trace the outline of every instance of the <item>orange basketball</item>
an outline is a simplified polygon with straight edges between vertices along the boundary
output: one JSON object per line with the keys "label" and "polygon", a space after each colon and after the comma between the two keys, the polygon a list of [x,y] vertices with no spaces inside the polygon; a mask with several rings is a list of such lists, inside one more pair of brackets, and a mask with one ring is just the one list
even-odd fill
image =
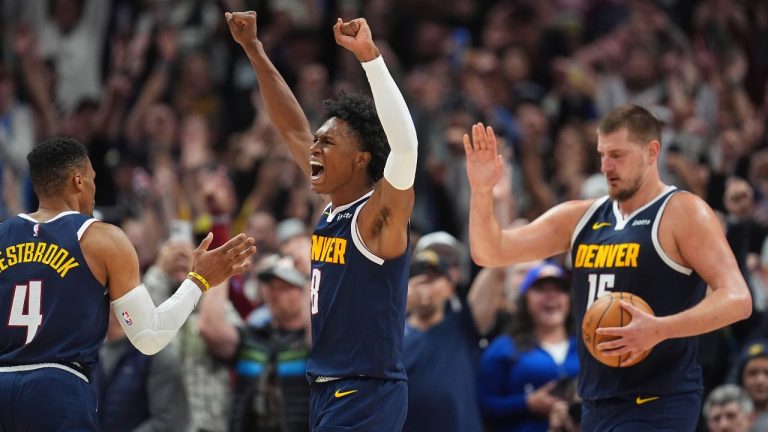
{"label": "orange basketball", "polygon": [[649,350],[630,364],[626,361],[629,355],[617,356],[602,355],[596,348],[599,343],[613,339],[615,337],[596,335],[596,329],[603,327],[623,327],[631,322],[632,316],[620,306],[620,300],[625,301],[646,312],[654,314],[650,306],[642,299],[636,295],[626,292],[612,292],[597,299],[586,312],[582,324],[582,337],[585,345],[592,356],[600,362],[610,367],[629,367],[645,359],[651,351]]}

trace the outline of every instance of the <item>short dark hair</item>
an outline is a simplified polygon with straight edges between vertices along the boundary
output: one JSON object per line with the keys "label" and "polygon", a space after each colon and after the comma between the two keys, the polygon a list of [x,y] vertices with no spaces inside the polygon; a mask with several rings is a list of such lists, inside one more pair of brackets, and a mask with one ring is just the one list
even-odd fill
{"label": "short dark hair", "polygon": [[336,99],[329,99],[324,101],[325,111],[322,120],[324,122],[333,117],[346,121],[351,129],[358,134],[363,151],[371,153],[372,157],[367,169],[372,182],[376,182],[382,178],[385,164],[390,151],[385,132],[378,117],[374,103],[371,98],[358,93],[349,94],[341,92]]}
{"label": "short dark hair", "polygon": [[661,144],[661,126],[659,120],[644,108],[636,105],[625,105],[612,110],[601,119],[597,127],[598,134],[610,134],[618,131],[623,128],[627,129],[630,139],[638,142],[644,144],[653,140],[657,140]]}
{"label": "short dark hair", "polygon": [[67,137],[53,137],[35,146],[27,156],[31,180],[34,190],[38,196],[50,196],[60,192],[72,170],[81,167],[88,159],[87,149],[75,139]]}

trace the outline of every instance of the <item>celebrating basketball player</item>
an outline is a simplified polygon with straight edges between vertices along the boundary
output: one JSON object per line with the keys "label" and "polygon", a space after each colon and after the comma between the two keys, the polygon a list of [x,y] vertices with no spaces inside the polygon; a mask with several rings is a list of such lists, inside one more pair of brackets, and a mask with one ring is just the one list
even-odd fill
{"label": "celebrating basketball player", "polygon": [[370,83],[375,103],[360,95],[341,95],[336,101],[327,101],[324,122],[314,134],[294,95],[267,56],[258,38],[255,12],[226,13],[231,33],[247,54],[255,71],[267,111],[280,136],[310,181],[312,191],[330,196],[330,201],[319,221],[312,237],[311,303],[312,347],[306,371],[311,385],[310,425],[313,431],[352,430],[400,431],[404,422],[407,404],[407,390],[402,355],[409,257],[408,248],[408,222],[414,202],[413,182],[415,174],[417,149],[416,132],[406,105],[372,39],[366,20],[338,21],[332,28],[337,44],[351,51],[362,64]]}
{"label": "celebrating basketball player", "polygon": [[96,397],[89,373],[97,364],[98,350],[106,335],[110,300],[116,316],[131,343],[145,354],[154,354],[169,343],[195,306],[203,291],[248,268],[255,249],[252,239],[241,234],[215,250],[207,251],[212,239],[210,233],[193,253],[192,271],[171,298],[156,308],[139,277],[139,262],[136,251],[125,234],[115,226],[97,221],[92,216],[95,195],[94,172],[85,147],[74,139],[56,137],[39,144],[27,156],[32,184],[39,201],[39,208],[35,213],[18,215],[0,224],[0,315],[5,321],[0,321],[0,431],[96,431],[98,426]]}
{"label": "celebrating basketball player", "polygon": [[[626,431],[668,430],[693,431],[698,421],[703,387],[701,369],[696,360],[697,344],[695,336],[746,318],[752,313],[750,294],[716,217],[706,203],[692,194],[678,191],[660,180],[657,164],[661,145],[660,123],[646,110],[636,105],[615,108],[602,118],[597,127],[597,150],[601,157],[601,168],[609,187],[609,195],[596,200],[566,202],[556,206],[526,226],[501,231],[492,209],[492,188],[500,178],[502,167],[493,130],[478,123],[472,127],[472,138],[464,137],[468,176],[471,189],[470,226],[471,253],[477,263],[484,266],[497,266],[543,258],[570,251],[573,270],[572,282],[574,306],[579,324],[591,302],[610,291],[628,291],[644,299],[656,313],[655,317],[623,302],[622,307],[632,315],[632,322],[625,327],[599,329],[597,333],[617,338],[597,345],[597,349],[616,356],[629,355],[628,362],[653,347],[651,354],[639,364],[625,368],[614,368],[598,363],[581,344],[579,392],[584,401],[582,429],[589,431],[617,430]],[[706,284],[713,291],[705,297]]]}

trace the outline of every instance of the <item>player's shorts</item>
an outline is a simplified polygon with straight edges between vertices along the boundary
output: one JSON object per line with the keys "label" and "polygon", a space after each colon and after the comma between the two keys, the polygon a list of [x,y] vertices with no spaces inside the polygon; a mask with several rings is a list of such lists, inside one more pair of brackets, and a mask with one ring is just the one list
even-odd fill
{"label": "player's shorts", "polygon": [[0,432],[56,431],[98,431],[96,392],[93,386],[82,378],[68,371],[50,367],[24,371],[0,371]]}
{"label": "player's shorts", "polygon": [[408,401],[407,381],[398,380],[388,380],[361,377],[357,378],[345,378],[311,385],[310,398],[310,427],[312,432],[335,432],[345,431],[368,432],[389,432],[402,430],[406,417]]}
{"label": "player's shorts", "polygon": [[674,432],[691,432],[696,430],[702,404],[702,392],[689,392],[680,394],[658,396],[650,395],[639,395],[634,398],[613,398],[590,401],[585,400],[582,405],[582,430],[608,432],[612,431],[629,432],[661,431]]}

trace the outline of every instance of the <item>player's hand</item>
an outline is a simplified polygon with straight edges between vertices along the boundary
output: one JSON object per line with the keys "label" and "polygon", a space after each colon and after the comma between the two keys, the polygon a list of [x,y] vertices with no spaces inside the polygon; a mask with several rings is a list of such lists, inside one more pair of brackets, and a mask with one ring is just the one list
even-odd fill
{"label": "player's hand", "polygon": [[333,27],[333,31],[336,43],[352,52],[360,62],[367,62],[376,59],[380,54],[378,49],[372,39],[371,32],[366,20],[363,18],[354,19],[348,22],[343,22],[339,17]]}
{"label": "player's hand", "polygon": [[595,347],[606,355],[616,356],[631,355],[624,361],[629,364],[663,340],[663,327],[659,318],[654,316],[639,309],[627,302],[621,301],[620,306],[632,316],[631,322],[623,327],[614,327],[598,328],[595,333],[602,336],[613,336],[618,338],[600,343]]}
{"label": "player's hand", "polygon": [[249,11],[245,12],[226,12],[225,16],[229,28],[234,40],[244,46],[258,41],[257,34],[257,15],[255,11]]}
{"label": "player's hand", "polygon": [[192,270],[205,278],[211,286],[220,284],[232,276],[243,272],[249,269],[251,265],[251,257],[256,251],[253,238],[241,233],[231,239],[221,246],[213,250],[207,250],[213,240],[213,236],[210,232],[193,253],[193,261]]}
{"label": "player's hand", "polygon": [[463,138],[466,160],[466,165],[468,178],[471,189],[478,192],[484,192],[491,193],[494,187],[501,177],[503,168],[501,158],[498,152],[497,144],[494,132],[491,126],[485,127],[482,123],[478,123],[472,126],[472,140],[466,133]]}
{"label": "player's hand", "polygon": [[551,391],[556,387],[556,381],[553,380],[540,387],[531,393],[526,398],[526,405],[529,411],[534,414],[544,418],[548,417],[553,405],[560,399],[551,395]]}

